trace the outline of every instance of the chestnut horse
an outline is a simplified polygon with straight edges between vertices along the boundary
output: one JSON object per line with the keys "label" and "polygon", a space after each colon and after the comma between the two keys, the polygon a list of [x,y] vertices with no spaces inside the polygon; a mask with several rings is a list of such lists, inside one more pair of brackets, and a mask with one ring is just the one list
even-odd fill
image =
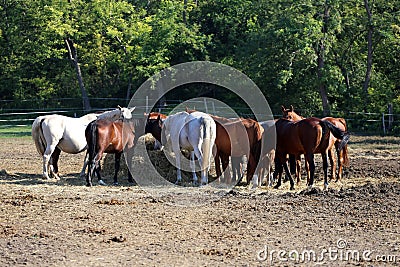
{"label": "chestnut horse", "polygon": [[340,151],[346,145],[349,139],[349,134],[338,128],[328,121],[326,121],[312,117],[297,121],[292,121],[282,118],[277,120],[275,125],[277,133],[276,156],[276,169],[274,175],[275,178],[279,174],[277,185],[274,187],[278,189],[281,184],[281,178],[283,170],[282,165],[289,177],[290,183],[290,189],[294,190],[294,183],[287,166],[287,154],[298,155],[304,154],[310,173],[310,178],[308,183],[309,187],[313,187],[315,167],[314,158],[314,154],[318,153],[322,154],[324,175],[324,189],[328,188],[327,172],[328,164],[327,154],[329,149],[330,139],[331,134],[336,138],[341,140],[340,144],[338,148]]}
{"label": "chestnut horse", "polygon": [[[229,157],[240,157],[246,154],[247,160],[247,168],[246,181],[248,185],[253,178],[253,176],[256,172],[256,169],[259,162],[261,153],[263,128],[259,124],[258,122],[252,119],[247,119],[241,118],[236,120],[210,115],[216,123],[216,138],[215,142],[216,148],[215,161],[215,165],[217,176],[221,177],[222,174],[220,165],[222,161],[222,169],[226,171],[229,164]],[[225,177],[227,181],[224,182],[230,183],[230,178]]]}
{"label": "chestnut horse", "polygon": [[[347,143],[343,148],[343,149],[339,151],[338,148],[341,140],[339,140],[332,135],[331,134],[330,141],[330,148],[328,152],[328,156],[330,161],[331,167],[331,180],[336,178],[336,182],[342,178],[343,166],[348,166],[349,162],[348,157],[348,152]],[[282,105],[283,118],[285,118],[294,121],[299,121],[305,118],[297,114],[294,109],[292,105],[288,110]],[[341,118],[326,117],[321,120],[326,120],[330,122],[334,125],[339,128],[343,131],[347,131],[347,127],[345,119]],[[300,154],[296,159],[296,172],[297,182],[301,181],[300,180],[301,165],[300,160]],[[338,162],[338,173],[336,177],[336,160],[334,156],[335,150],[336,150]],[[308,177],[309,180],[309,172],[307,170]],[[308,169],[307,166],[306,164],[306,169]]]}
{"label": "chestnut horse", "polygon": [[[86,178],[87,186],[92,186],[92,179],[95,170],[99,180],[99,184],[105,184],[102,180],[100,174],[100,163],[103,153],[111,153],[115,154],[115,161],[114,184],[117,185],[117,176],[120,166],[120,159],[124,149],[129,160],[133,155],[133,149],[140,134],[135,129],[139,130],[144,128],[144,120],[137,119],[121,120],[113,121],[105,119],[98,119],[90,123],[85,130],[85,134],[88,146],[88,153],[89,157],[88,166],[89,164],[88,171]],[[128,181],[133,183],[132,175],[128,168]]]}

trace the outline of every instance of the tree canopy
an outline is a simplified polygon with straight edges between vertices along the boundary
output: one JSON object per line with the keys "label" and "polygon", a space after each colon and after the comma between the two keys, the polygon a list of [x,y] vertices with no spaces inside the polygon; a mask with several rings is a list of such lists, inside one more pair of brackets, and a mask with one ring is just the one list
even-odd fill
{"label": "tree canopy", "polygon": [[[281,105],[293,105],[307,113],[328,114],[332,111],[347,111],[384,112],[389,104],[393,104],[395,112],[400,113],[400,0],[367,0],[305,1],[269,0],[252,1],[242,0],[157,0],[142,1],[68,0],[40,0],[36,1],[4,0],[0,4],[0,100],[25,100],[29,99],[80,98],[85,93],[90,97],[130,97],[144,80],[165,68],[179,63],[197,60],[206,60],[223,63],[242,71],[256,83],[268,100],[272,109],[277,112]],[[178,91],[167,96],[173,99],[180,99],[183,94]],[[214,95],[218,95],[218,88],[207,87]],[[205,90],[204,86],[199,86],[200,90]]]}

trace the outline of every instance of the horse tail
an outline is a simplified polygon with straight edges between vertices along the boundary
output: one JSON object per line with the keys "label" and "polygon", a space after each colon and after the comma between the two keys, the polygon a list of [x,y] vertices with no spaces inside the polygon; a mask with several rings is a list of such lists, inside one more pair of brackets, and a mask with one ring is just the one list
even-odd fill
{"label": "horse tail", "polygon": [[341,141],[338,147],[338,151],[341,151],[347,144],[349,140],[350,136],[348,132],[347,131],[343,131],[339,128],[334,125],[328,121],[325,121],[321,120],[320,123],[321,126],[326,129],[329,129],[329,132],[333,134],[334,137],[341,140]]}
{"label": "horse tail", "polygon": [[87,138],[87,142],[89,159],[89,163],[91,163],[95,157],[97,145],[97,126],[96,121],[92,121],[88,126],[85,133]]}
{"label": "horse tail", "polygon": [[349,166],[348,150],[347,143],[343,148],[343,165],[347,167]]}
{"label": "horse tail", "polygon": [[43,134],[42,125],[44,118],[45,117],[41,116],[36,118],[32,125],[32,132],[31,132],[33,140],[34,140],[36,148],[39,154],[43,155],[46,149],[47,144]]}
{"label": "horse tail", "polygon": [[215,128],[213,132],[212,125],[214,121],[210,118],[201,118],[201,131],[203,143],[202,144],[202,149],[203,157],[201,169],[205,171],[208,167],[209,168],[211,156],[212,154],[212,150],[215,140]]}

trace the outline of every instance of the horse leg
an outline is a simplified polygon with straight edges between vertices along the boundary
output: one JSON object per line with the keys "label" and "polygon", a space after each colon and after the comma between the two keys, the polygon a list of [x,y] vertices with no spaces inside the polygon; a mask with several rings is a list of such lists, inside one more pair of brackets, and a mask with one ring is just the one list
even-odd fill
{"label": "horse leg", "polygon": [[220,181],[222,173],[221,171],[221,167],[220,165],[221,163],[220,158],[220,154],[218,153],[218,149],[217,151],[214,158],[215,164],[215,168],[217,177]]}
{"label": "horse leg", "polygon": [[49,164],[51,159],[51,155],[52,155],[56,147],[56,145],[50,145],[49,147],[48,145],[43,155],[43,177],[47,179],[50,179],[49,174]]}
{"label": "horse leg", "polygon": [[324,178],[324,190],[327,190],[328,188],[328,178],[327,180],[328,174],[328,157],[327,153],[321,153],[321,154],[323,161]]}
{"label": "horse leg", "polygon": [[331,146],[333,147],[329,150],[328,151],[328,155],[331,166],[331,175],[330,180],[334,180],[336,179],[335,175],[336,177],[336,161],[333,151],[334,153],[334,146]]}
{"label": "horse leg", "polygon": [[299,185],[301,181],[301,155],[297,155],[299,156],[296,156],[296,176],[297,184]]}
{"label": "horse leg", "polygon": [[283,167],[281,161],[277,156],[274,161],[275,161],[275,170],[273,175],[274,179],[275,180],[278,175],[278,179],[277,183],[274,188],[277,189],[281,186],[282,181]]}
{"label": "horse leg", "polygon": [[114,168],[115,166],[114,179],[113,184],[116,185],[118,185],[117,178],[120,167],[120,161],[122,153],[122,152],[118,153],[115,153],[115,163]]}
{"label": "horse leg", "polygon": [[[193,183],[194,185],[198,185],[198,178],[196,174],[195,157],[195,152],[194,150],[190,152],[190,165],[192,172],[193,179]],[[200,158],[198,157],[200,163],[200,167],[201,165]],[[203,171],[202,169],[201,171]]]}
{"label": "horse leg", "polygon": [[337,150],[338,166],[338,173],[336,178],[336,182],[342,179],[343,165],[344,161],[343,150],[339,151]]}
{"label": "horse leg", "polygon": [[130,165],[132,161],[134,151],[133,147],[129,148],[126,148],[125,150],[126,154],[126,159],[128,166],[127,165],[128,171],[128,182],[134,184],[134,185],[136,184],[134,180],[133,179],[132,173],[130,171]]}
{"label": "horse leg", "polygon": [[294,181],[291,175],[286,161],[283,163],[283,167],[284,167],[286,173],[287,173],[290,183],[290,190],[294,190]]}
{"label": "horse leg", "polygon": [[306,167],[308,167],[310,175],[309,176],[309,181],[308,185],[310,189],[313,186],[314,180],[315,167],[314,158],[314,154],[312,153],[308,153],[306,154],[305,155],[306,160],[307,164]]}
{"label": "horse leg", "polygon": [[[95,170],[98,178],[98,184],[101,185],[106,185],[106,184],[101,178],[101,167],[100,163],[103,153],[103,151],[99,151],[97,155],[94,158],[94,163],[92,169]],[[93,171],[92,172],[93,174]]]}
{"label": "horse leg", "polygon": [[251,180],[252,180],[256,170],[257,165],[257,161],[256,160],[252,154],[253,153],[249,153],[247,168],[246,183],[246,185],[249,185]]}
{"label": "horse leg", "polygon": [[85,176],[85,172],[86,168],[88,165],[89,155],[87,151],[84,159],[84,163],[82,169],[80,173],[80,177],[84,177]]}
{"label": "horse leg", "polygon": [[307,161],[307,159],[305,159],[305,168],[307,176],[307,183],[305,184],[309,185],[310,181],[310,170],[309,165]]}
{"label": "horse leg", "polygon": [[220,154],[221,159],[222,163],[222,169],[224,173],[224,181],[226,184],[230,184],[231,182],[231,175],[229,165],[229,155],[224,154]]}
{"label": "horse leg", "polygon": [[178,185],[179,184],[182,182],[181,167],[181,154],[180,150],[176,151],[175,152],[175,148],[174,151],[176,159],[177,176],[177,179],[175,183],[176,184]]}
{"label": "horse leg", "polygon": [[86,177],[87,186],[92,186],[92,178],[94,174],[96,166],[96,164],[94,160],[88,162],[88,171]]}
{"label": "horse leg", "polygon": [[51,162],[50,169],[53,174],[54,178],[58,180],[60,179],[59,175],[58,174],[59,169],[58,168],[58,162],[61,151],[57,146],[52,154],[50,161]]}

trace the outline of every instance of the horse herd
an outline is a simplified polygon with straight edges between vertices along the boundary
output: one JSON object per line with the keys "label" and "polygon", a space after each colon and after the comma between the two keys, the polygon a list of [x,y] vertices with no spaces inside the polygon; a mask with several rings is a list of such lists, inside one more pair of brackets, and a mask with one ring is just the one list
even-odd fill
{"label": "horse herd", "polygon": [[[120,166],[121,155],[125,151],[128,159],[133,158],[134,148],[140,136],[150,133],[156,140],[155,148],[171,151],[175,154],[177,173],[176,185],[182,183],[181,164],[181,150],[190,151],[189,161],[194,185],[205,185],[209,183],[208,176],[212,158],[214,157],[217,182],[236,185],[243,177],[243,169],[241,165],[243,156],[247,158],[246,175],[247,186],[252,181],[254,186],[261,186],[266,179],[269,186],[278,177],[275,188],[280,186],[284,169],[290,183],[290,190],[294,189],[294,181],[291,174],[295,174],[298,184],[300,183],[301,163],[301,155],[304,155],[308,186],[313,187],[315,169],[314,154],[322,154],[324,177],[324,189],[328,188],[328,156],[331,164],[331,179],[341,179],[343,166],[348,164],[347,147],[349,137],[345,120],[341,118],[304,118],[295,113],[292,106],[288,109],[282,106],[283,115],[279,119],[260,122],[247,118],[225,118],[190,109],[169,116],[159,113],[144,114],[142,118],[133,118],[132,113],[135,108],[120,108],[101,113],[91,113],[78,118],[72,118],[60,115],[47,115],[37,117],[32,125],[32,136],[38,151],[43,157],[43,178],[48,179],[52,176],[58,179],[58,159],[61,151],[68,153],[79,153],[87,149],[85,160],[80,176],[84,176],[87,164],[86,182],[88,186],[92,186],[92,178],[96,173],[99,184],[105,184],[101,177],[100,161],[104,153],[115,153],[114,184],[117,184],[117,176]],[[128,182],[134,182],[132,175],[128,170]],[[335,153],[338,159],[339,165],[337,176]],[[198,169],[201,174],[200,184],[196,173]],[[232,164],[233,178],[229,166],[230,159]],[[272,175],[272,163],[276,164]],[[290,170],[286,163],[290,162]]]}

